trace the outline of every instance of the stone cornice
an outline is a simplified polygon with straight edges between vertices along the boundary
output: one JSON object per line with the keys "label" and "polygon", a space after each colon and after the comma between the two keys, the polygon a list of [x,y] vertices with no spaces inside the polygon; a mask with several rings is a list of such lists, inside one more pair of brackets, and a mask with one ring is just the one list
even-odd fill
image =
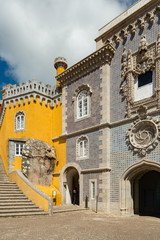
{"label": "stone cornice", "polygon": [[102,124],[100,124],[93,126],[83,129],[82,129],[78,131],[64,134],[58,137],[52,139],[52,141],[57,141],[61,139],[66,139],[70,137],[72,137],[88,132],[93,131],[97,131],[95,130],[101,129],[105,127],[106,127],[110,128],[120,124],[123,124],[131,121],[136,119],[136,117],[128,119],[125,119],[115,122],[112,123],[106,122]]}
{"label": "stone cornice", "polygon": [[[81,173],[84,174],[91,173],[106,172],[110,172],[111,170],[111,168],[105,167],[103,168],[97,168],[85,169],[81,170]],[[54,176],[58,176],[61,174],[58,172],[51,174]]]}
{"label": "stone cornice", "polygon": [[[94,40],[98,43],[101,39],[104,44],[108,43],[108,42],[112,44],[114,43],[119,44],[122,40],[126,40],[128,37],[130,33],[134,35],[138,29],[144,30],[145,27],[147,22],[151,24],[151,25],[155,22],[155,18],[160,12],[160,5],[159,0],[143,0],[139,1],[131,7],[109,23],[105,26],[99,30],[100,35]],[[135,7],[135,11],[134,11],[129,14],[130,10]]]}
{"label": "stone cornice", "polygon": [[82,175],[83,174],[92,173],[105,172],[110,172],[111,170],[112,169],[105,167],[107,168],[99,168],[85,169],[81,170]]}
{"label": "stone cornice", "polygon": [[115,51],[114,47],[110,44],[108,44],[93,53],[81,61],[71,67],[62,73],[57,76],[56,77],[56,78],[62,86],[64,86],[75,81],[79,78],[98,68],[102,65],[106,63],[110,64],[110,63],[115,52]]}
{"label": "stone cornice", "polygon": [[[106,122],[102,124],[100,124],[86,128],[80,130],[75,132],[67,133],[58,137],[54,138],[52,138],[52,141],[57,141],[61,139],[65,139],[76,136],[82,134],[92,131],[105,128],[105,127],[112,128],[119,125],[124,124],[126,124],[136,120],[137,118],[136,114],[134,117],[127,118],[119,121],[113,122],[112,123]],[[160,114],[160,109],[156,110],[155,110],[151,112],[148,112],[149,117],[150,116],[153,116],[157,114]]]}
{"label": "stone cornice", "polygon": [[27,138],[8,138],[8,141],[21,142],[26,142],[27,140]]}

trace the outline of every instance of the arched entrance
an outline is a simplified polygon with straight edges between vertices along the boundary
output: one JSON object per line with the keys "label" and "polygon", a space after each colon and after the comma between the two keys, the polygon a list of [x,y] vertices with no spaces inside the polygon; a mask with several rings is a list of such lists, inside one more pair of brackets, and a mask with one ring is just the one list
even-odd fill
{"label": "arched entrance", "polygon": [[160,163],[153,161],[149,161],[144,159],[139,162],[134,164],[127,169],[122,176],[120,183],[120,197],[121,195],[120,204],[120,209],[122,214],[129,214],[152,215],[159,215],[160,213]]}
{"label": "arched entrance", "polygon": [[[63,178],[63,184],[64,188],[63,189],[64,197],[63,202],[66,204],[74,204],[72,203],[79,205],[79,193],[80,189],[79,184],[79,174],[75,167],[69,167],[65,170]],[[74,203],[73,201],[74,199]],[[75,192],[77,193],[74,193]]]}

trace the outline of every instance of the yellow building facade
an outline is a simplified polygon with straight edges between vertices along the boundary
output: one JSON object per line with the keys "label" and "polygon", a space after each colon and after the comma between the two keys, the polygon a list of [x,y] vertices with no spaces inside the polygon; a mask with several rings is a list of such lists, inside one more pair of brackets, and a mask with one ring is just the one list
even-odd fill
{"label": "yellow building facade", "polygon": [[[44,141],[54,147],[56,151],[56,162],[54,168],[53,179],[52,183],[49,187],[41,186],[36,186],[42,191],[51,197],[54,190],[57,194],[57,204],[61,204],[61,195],[59,191],[59,174],[58,174],[66,162],[66,145],[65,140],[61,140],[58,138],[62,132],[62,99],[61,88],[57,82],[57,86],[52,89],[50,85],[45,85],[44,83],[40,83],[35,79],[32,81],[28,81],[19,85],[11,85],[11,84],[4,86],[2,92],[3,96],[2,105],[0,116],[0,156],[3,162],[7,174],[9,174],[15,170],[21,170],[22,158],[21,154],[23,145],[29,139],[35,139]],[[66,69],[67,63],[60,58],[57,58],[55,64],[58,74]]]}

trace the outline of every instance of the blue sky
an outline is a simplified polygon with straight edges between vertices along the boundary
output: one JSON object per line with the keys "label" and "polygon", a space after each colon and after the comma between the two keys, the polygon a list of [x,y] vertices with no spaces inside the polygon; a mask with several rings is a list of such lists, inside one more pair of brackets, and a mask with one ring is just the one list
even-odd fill
{"label": "blue sky", "polygon": [[5,85],[10,83],[13,84],[23,82],[29,79],[37,78],[40,81],[54,85],[56,72],[53,66],[54,64],[54,59],[59,56],[66,57],[69,67],[96,50],[94,39],[98,36],[98,29],[105,25],[109,21],[136,2],[138,0],[112,0],[112,4],[110,4],[110,0],[90,0],[86,1],[78,0],[75,1],[71,0],[26,0],[0,0],[0,90]]}

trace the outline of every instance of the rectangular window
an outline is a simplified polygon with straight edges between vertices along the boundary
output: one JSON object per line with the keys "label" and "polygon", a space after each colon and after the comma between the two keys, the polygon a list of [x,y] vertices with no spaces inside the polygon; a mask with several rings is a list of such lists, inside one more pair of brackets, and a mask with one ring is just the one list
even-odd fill
{"label": "rectangular window", "polygon": [[87,142],[88,144],[87,140],[82,140],[84,141],[80,141],[79,144],[79,151],[80,155],[79,153],[80,157],[86,157],[87,155]]}
{"label": "rectangular window", "polygon": [[147,72],[144,74],[139,75],[138,80],[138,87],[141,87],[150,83],[152,83],[152,71],[148,71],[150,72]]}
{"label": "rectangular window", "polygon": [[80,157],[83,157],[83,141],[82,141],[78,144],[80,144]]}
{"label": "rectangular window", "polygon": [[91,181],[91,198],[94,199],[95,199],[95,181]]}
{"label": "rectangular window", "polygon": [[20,113],[18,113],[15,119],[15,130],[20,131],[25,129],[25,115],[22,113],[18,114]]}
{"label": "rectangular window", "polygon": [[16,124],[16,129],[19,130],[20,128],[20,116],[17,116],[16,121],[17,119]]}
{"label": "rectangular window", "polygon": [[134,101],[138,101],[153,96],[154,92],[155,84],[155,72],[153,71],[149,71],[144,74],[139,75],[135,80],[134,87]]}
{"label": "rectangular window", "polygon": [[24,129],[25,125],[24,127],[24,117],[25,116],[21,115],[21,119],[20,124],[21,124],[20,129]]}
{"label": "rectangular window", "polygon": [[23,143],[16,143],[15,146],[15,156],[22,156]]}

